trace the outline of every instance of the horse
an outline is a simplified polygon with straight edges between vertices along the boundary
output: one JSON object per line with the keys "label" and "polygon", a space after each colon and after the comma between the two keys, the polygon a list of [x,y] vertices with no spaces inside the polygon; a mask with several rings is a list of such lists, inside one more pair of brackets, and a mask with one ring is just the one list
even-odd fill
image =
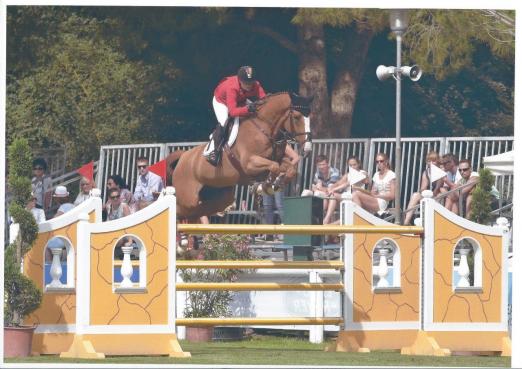
{"label": "horse", "polygon": [[311,150],[311,136],[309,119],[311,98],[288,92],[280,92],[267,95],[259,101],[255,113],[240,120],[238,136],[232,147],[225,146],[221,162],[218,166],[214,167],[203,156],[205,143],[184,152],[174,152],[166,159],[172,172],[171,179],[176,189],[177,207],[177,216],[194,222],[202,216],[208,216],[221,212],[234,201],[234,187],[239,184],[250,184],[257,181],[269,181],[278,185],[284,184],[284,175],[291,177],[296,171],[284,159],[284,151],[288,142],[296,142],[305,153]]}

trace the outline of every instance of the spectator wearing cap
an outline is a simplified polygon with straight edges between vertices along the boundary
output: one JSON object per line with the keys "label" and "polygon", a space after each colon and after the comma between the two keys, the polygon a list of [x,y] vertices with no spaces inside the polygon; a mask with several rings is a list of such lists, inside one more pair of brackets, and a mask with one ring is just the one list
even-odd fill
{"label": "spectator wearing cap", "polygon": [[93,187],[94,187],[94,183],[91,180],[87,178],[82,176],[80,180],[80,191],[74,202],[75,207],[76,206],[87,200],[90,196],[90,192]]}
{"label": "spectator wearing cap", "polygon": [[35,219],[37,224],[41,223],[46,221],[46,218],[44,210],[36,207],[36,203],[37,199],[33,192],[32,194],[31,192],[31,197],[27,205],[26,204],[26,209],[32,213]]}
{"label": "spectator wearing cap", "polygon": [[74,208],[74,204],[70,203],[69,200],[69,193],[66,188],[67,187],[59,185],[61,186],[57,186],[53,195],[53,199],[60,205],[54,217],[55,218],[73,209]]}
{"label": "spectator wearing cap", "polygon": [[50,202],[51,198],[51,180],[50,176],[46,175],[47,167],[46,161],[42,158],[37,158],[32,162],[33,176],[31,181],[32,191],[36,199],[36,207],[45,211],[49,209]]}

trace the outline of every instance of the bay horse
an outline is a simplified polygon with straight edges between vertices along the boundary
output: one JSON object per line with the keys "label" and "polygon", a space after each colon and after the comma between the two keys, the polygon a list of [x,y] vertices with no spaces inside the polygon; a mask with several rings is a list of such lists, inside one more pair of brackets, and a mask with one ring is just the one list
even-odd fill
{"label": "bay horse", "polygon": [[284,182],[282,173],[291,176],[296,170],[283,160],[285,148],[288,142],[297,142],[302,150],[311,151],[311,137],[309,120],[311,97],[303,97],[287,91],[266,95],[259,103],[254,115],[240,119],[238,135],[231,148],[225,147],[221,162],[218,166],[214,167],[203,156],[205,143],[182,153],[174,152],[167,158],[167,162],[172,170],[172,182],[176,189],[177,207],[177,216],[195,222],[200,216],[208,216],[221,212],[234,201],[234,187],[238,184],[249,184],[258,181]]}

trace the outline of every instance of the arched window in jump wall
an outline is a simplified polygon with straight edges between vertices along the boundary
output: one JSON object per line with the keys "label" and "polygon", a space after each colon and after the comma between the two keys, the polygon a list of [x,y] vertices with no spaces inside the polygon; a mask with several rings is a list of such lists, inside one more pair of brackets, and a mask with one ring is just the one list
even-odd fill
{"label": "arched window in jump wall", "polygon": [[136,235],[125,235],[118,240],[115,244],[113,252],[113,291],[116,293],[137,293],[146,292],[146,250],[143,242]]}
{"label": "arched window in jump wall", "polygon": [[55,236],[48,241],[44,249],[44,292],[49,293],[53,292],[54,293],[67,292],[75,289],[75,258],[74,249],[71,243],[67,238],[59,236]]}
{"label": "arched window in jump wall", "polygon": [[390,239],[382,239],[377,242],[372,253],[372,279],[374,292],[388,292],[400,289],[401,278],[400,251],[396,243]]}
{"label": "arched window in jump wall", "polygon": [[457,242],[453,252],[453,290],[460,292],[467,292],[465,291],[475,292],[482,287],[482,251],[478,242],[471,238],[463,238]]}

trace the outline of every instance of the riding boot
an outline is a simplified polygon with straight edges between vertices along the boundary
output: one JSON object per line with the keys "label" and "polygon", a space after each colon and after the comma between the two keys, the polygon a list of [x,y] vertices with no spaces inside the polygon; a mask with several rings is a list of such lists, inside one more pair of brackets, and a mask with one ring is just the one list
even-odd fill
{"label": "riding boot", "polygon": [[216,166],[219,164],[221,157],[221,152],[223,137],[223,127],[218,123],[212,135],[212,139],[214,144],[214,150],[207,156],[207,160],[211,165]]}

